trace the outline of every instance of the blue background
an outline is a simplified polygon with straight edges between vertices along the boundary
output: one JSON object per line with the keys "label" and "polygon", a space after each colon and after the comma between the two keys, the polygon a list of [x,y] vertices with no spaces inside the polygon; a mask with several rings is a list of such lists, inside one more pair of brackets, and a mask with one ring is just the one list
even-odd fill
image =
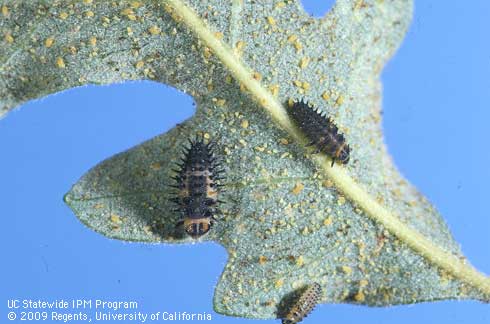
{"label": "blue background", "polygon": [[[100,161],[165,131],[193,114],[192,98],[163,85],[144,82],[101,87],[89,86],[68,91],[29,103],[0,121],[0,210],[2,230],[0,241],[2,260],[0,283],[0,321],[5,322],[8,298],[93,298],[140,301],[142,311],[151,312],[161,310],[213,313],[213,323],[252,323],[252,320],[225,317],[212,312],[213,289],[226,261],[226,252],[221,246],[210,244],[186,246],[146,245],[110,240],[84,227],[62,201],[62,196],[81,175]],[[402,47],[384,71],[384,129],[389,149],[402,173],[426,195],[441,211],[469,260],[481,271],[490,273],[490,219],[488,211],[490,172],[489,138],[490,100],[490,1],[467,2],[417,1],[414,23]],[[343,305],[321,305],[304,323],[482,323],[490,321],[490,306],[472,301],[448,301],[388,308],[372,308]],[[318,17],[328,10],[333,1],[303,0],[307,11]]]}

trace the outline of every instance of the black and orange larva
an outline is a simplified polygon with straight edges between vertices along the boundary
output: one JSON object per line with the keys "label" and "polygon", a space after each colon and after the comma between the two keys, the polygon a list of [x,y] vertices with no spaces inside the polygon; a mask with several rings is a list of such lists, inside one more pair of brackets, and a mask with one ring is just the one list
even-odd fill
{"label": "black and orange larva", "polygon": [[312,106],[308,102],[300,101],[295,101],[290,107],[288,104],[288,112],[289,114],[296,124],[305,134],[310,141],[309,146],[316,146],[315,153],[323,152],[332,158],[332,167],[336,160],[343,164],[348,164],[350,157],[350,147],[345,141],[344,135],[338,132],[338,128],[330,117],[326,117],[326,115]]}
{"label": "black and orange larva", "polygon": [[301,322],[308,314],[312,312],[316,305],[317,305],[322,294],[322,290],[321,286],[317,283],[313,283],[308,285],[305,290],[301,293],[293,304],[289,308],[285,316],[282,320],[282,324],[295,324]]}
{"label": "black and orange larva", "polygon": [[178,166],[178,170],[173,170],[178,174],[173,178],[177,183],[171,187],[178,189],[177,196],[171,199],[179,206],[176,210],[181,212],[183,218],[177,223],[177,227],[183,225],[185,232],[193,238],[197,238],[207,233],[212,226],[216,216],[219,211],[217,207],[218,203],[223,202],[218,199],[222,185],[219,181],[223,179],[222,176],[223,171],[213,151],[215,146],[214,142],[205,143],[203,137],[193,140],[189,140],[189,147],[184,150],[181,162]]}

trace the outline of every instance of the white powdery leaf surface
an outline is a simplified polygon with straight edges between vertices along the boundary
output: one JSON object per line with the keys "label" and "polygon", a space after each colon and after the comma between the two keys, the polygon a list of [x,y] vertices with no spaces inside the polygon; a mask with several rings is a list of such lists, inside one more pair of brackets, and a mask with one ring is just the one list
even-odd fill
{"label": "white powdery leaf surface", "polygon": [[[200,239],[219,242],[228,250],[229,259],[215,292],[214,303],[216,311],[230,315],[257,318],[276,318],[285,298],[304,285],[317,281],[323,288],[322,302],[344,302],[380,306],[446,299],[488,299],[477,288],[464,283],[428,261],[367,216],[317,170],[304,149],[279,128],[205,45],[195,37],[165,1],[12,1],[2,2],[0,25],[0,114],[4,114],[23,102],[65,89],[90,83],[103,84],[133,80],[153,80],[171,85],[194,96],[198,107],[195,116],[167,133],[104,161],[82,177],[64,198],[83,223],[108,237],[130,241],[179,243],[193,241],[174,228],[179,216],[169,201],[172,171],[188,138],[201,134],[217,141],[217,154],[223,158],[227,191],[224,195],[223,214],[208,235]],[[381,204],[397,213],[405,224],[431,239],[433,243],[461,258],[461,251],[438,212],[394,168],[383,143],[380,121],[381,86],[378,78],[382,67],[401,42],[411,19],[412,1],[340,0],[323,20],[315,19],[306,14],[297,1],[186,1],[241,61],[255,71],[254,77],[285,105],[292,98],[304,98],[331,116],[344,134],[352,149],[351,162],[345,167],[350,176]]]}

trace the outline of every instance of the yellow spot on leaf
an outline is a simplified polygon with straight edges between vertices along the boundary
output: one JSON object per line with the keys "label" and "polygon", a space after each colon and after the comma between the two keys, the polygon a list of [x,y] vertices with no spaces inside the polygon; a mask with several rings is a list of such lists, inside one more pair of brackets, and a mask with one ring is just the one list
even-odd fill
{"label": "yellow spot on leaf", "polygon": [[323,223],[325,226],[328,226],[332,224],[333,220],[331,216],[330,216],[326,218]]}
{"label": "yellow spot on leaf", "polygon": [[88,18],[91,18],[95,15],[93,11],[90,10],[85,12],[85,16]]}
{"label": "yellow spot on leaf", "polygon": [[344,98],[341,94],[337,99],[336,101],[336,105],[340,106],[341,105],[344,103]]}
{"label": "yellow spot on leaf", "polygon": [[310,89],[311,85],[307,82],[306,81],[304,82],[298,80],[294,80],[296,81],[293,81],[294,85],[297,87],[302,89],[306,91]]}
{"label": "yellow spot on leaf", "polygon": [[97,42],[97,38],[94,36],[92,36],[89,40],[89,44],[92,46],[96,46]]}
{"label": "yellow spot on leaf", "polygon": [[111,223],[112,223],[111,225],[114,230],[118,230],[122,222],[121,218],[117,215],[115,214],[111,214],[110,219]]}
{"label": "yellow spot on leaf", "polygon": [[7,6],[5,5],[4,4],[1,8],[1,13],[2,11],[3,16],[7,17],[9,14],[9,10]]}
{"label": "yellow spot on leaf", "polygon": [[68,13],[64,12],[62,12],[59,14],[59,18],[63,20],[64,20],[69,17]]}
{"label": "yellow spot on leaf", "polygon": [[304,260],[303,256],[298,256],[300,257],[296,258],[296,265],[301,267],[302,266],[304,265]]}
{"label": "yellow spot on leaf", "polygon": [[278,2],[275,6],[276,9],[280,9],[286,6],[287,5],[283,2]]}
{"label": "yellow spot on leaf", "polygon": [[277,281],[276,279],[275,286],[277,288],[278,288],[282,287],[284,283],[283,279],[278,279]]}
{"label": "yellow spot on leaf", "polygon": [[14,41],[14,40],[13,36],[9,33],[8,32],[5,36],[5,41],[9,43],[13,43]]}
{"label": "yellow spot on leaf", "polygon": [[121,14],[125,16],[129,19],[133,21],[136,20],[136,17],[133,10],[131,8],[127,8],[122,10]]}
{"label": "yellow spot on leaf", "polygon": [[141,61],[141,60],[137,62],[136,61],[135,67],[139,69],[143,67],[145,63],[143,62],[145,61]]}
{"label": "yellow spot on leaf", "polygon": [[111,222],[116,223],[120,223],[122,222],[120,216],[119,216],[115,214],[111,214],[110,218]]}
{"label": "yellow spot on leaf", "polygon": [[235,49],[234,51],[236,55],[240,56],[242,54],[244,47],[245,49],[246,43],[243,41],[238,41],[238,43],[237,41],[235,45]]}
{"label": "yellow spot on leaf", "polygon": [[295,41],[297,42],[294,42],[293,46],[294,46],[297,52],[298,52],[302,49],[302,45],[299,41]]}
{"label": "yellow spot on leaf", "polygon": [[130,6],[132,7],[130,8],[137,9],[142,6],[141,2],[137,1],[132,1]]}
{"label": "yellow spot on leaf", "polygon": [[218,99],[216,99],[216,105],[220,107],[223,107],[226,103],[226,99],[220,98]]}
{"label": "yellow spot on leaf", "polygon": [[351,275],[353,270],[352,269],[351,267],[347,266],[342,266],[342,270],[345,274],[350,275]]}
{"label": "yellow spot on leaf", "polygon": [[345,204],[346,200],[344,196],[340,196],[337,201],[338,205],[340,205],[340,206]]}
{"label": "yellow spot on leaf", "polygon": [[46,39],[44,43],[45,47],[49,48],[53,45],[55,40],[53,39],[55,38],[50,37]]}
{"label": "yellow spot on leaf", "polygon": [[152,163],[150,166],[151,169],[156,170],[160,170],[161,168],[161,164],[158,162],[154,162],[156,163]]}
{"label": "yellow spot on leaf", "polygon": [[64,61],[63,58],[59,57],[56,60],[56,64],[58,67],[59,68],[65,68],[66,66]]}
{"label": "yellow spot on leaf", "polygon": [[203,52],[204,52],[203,54],[206,59],[208,59],[212,57],[212,53],[210,48],[208,47],[204,47]]}
{"label": "yellow spot on leaf", "polygon": [[330,99],[330,95],[328,91],[324,91],[326,92],[323,92],[322,97],[324,100],[328,100]]}
{"label": "yellow spot on leaf", "polygon": [[333,182],[332,181],[328,179],[328,180],[323,181],[322,185],[327,188],[331,187],[333,186]]}
{"label": "yellow spot on leaf", "polygon": [[247,92],[248,91],[247,87],[243,84],[241,82],[240,86],[240,90],[243,92]]}
{"label": "yellow spot on leaf", "polygon": [[279,93],[279,85],[276,84],[274,85],[269,86],[269,88],[271,92],[271,94],[275,97],[277,97]]}
{"label": "yellow spot on leaf", "polygon": [[259,255],[259,261],[258,259],[259,264],[263,265],[264,264],[267,262],[267,258],[266,257],[261,255],[260,257]]}
{"label": "yellow spot on leaf", "polygon": [[102,17],[101,19],[103,23],[104,27],[107,27],[110,22],[111,22],[110,18],[106,17]]}
{"label": "yellow spot on leaf", "polygon": [[241,125],[243,129],[244,127],[245,129],[249,127],[249,121],[245,119],[241,121]]}
{"label": "yellow spot on leaf", "polygon": [[161,31],[159,27],[155,25],[151,27],[148,30],[150,34],[155,35],[159,34]]}
{"label": "yellow spot on leaf", "polygon": [[310,59],[307,57],[305,57],[301,59],[299,63],[299,67],[302,68],[302,69],[307,67],[309,63]]}
{"label": "yellow spot on leaf", "polygon": [[291,192],[296,195],[297,195],[304,189],[304,185],[303,184],[298,182],[292,190]]}
{"label": "yellow spot on leaf", "polygon": [[270,16],[267,17],[267,21],[271,26],[275,26],[276,24],[276,22],[274,18]]}
{"label": "yellow spot on leaf", "polygon": [[354,297],[354,299],[358,302],[363,302],[365,300],[365,296],[363,292],[361,291],[359,291]]}
{"label": "yellow spot on leaf", "polygon": [[368,284],[368,280],[364,279],[360,280],[359,284],[361,288],[366,287]]}

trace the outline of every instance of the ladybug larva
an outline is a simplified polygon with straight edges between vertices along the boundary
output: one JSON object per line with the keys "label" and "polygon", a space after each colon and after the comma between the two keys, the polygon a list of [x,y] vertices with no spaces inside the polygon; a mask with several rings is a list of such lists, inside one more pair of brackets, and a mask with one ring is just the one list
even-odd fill
{"label": "ladybug larva", "polygon": [[326,117],[322,112],[316,109],[308,103],[302,100],[300,101],[295,101],[290,107],[288,104],[288,112],[289,114],[296,124],[305,134],[310,141],[309,146],[315,146],[316,148],[315,153],[323,152],[332,158],[332,167],[336,160],[343,164],[348,164],[350,157],[350,148],[345,141],[344,135],[338,132],[338,128],[330,117]]}
{"label": "ladybug larva", "polygon": [[177,183],[171,187],[178,189],[177,196],[171,199],[179,206],[176,210],[181,212],[182,218],[177,224],[177,226],[184,226],[185,232],[193,238],[197,238],[207,233],[211,228],[215,220],[216,215],[219,211],[217,205],[221,202],[218,198],[223,185],[219,183],[223,171],[220,167],[218,160],[213,153],[215,145],[213,142],[205,143],[203,138],[197,138],[194,140],[189,140],[189,147],[184,150],[181,162],[178,166],[177,175],[173,178]]}
{"label": "ladybug larva", "polygon": [[295,324],[301,322],[309,314],[310,314],[318,303],[319,299],[321,298],[322,292],[321,286],[317,282],[307,286],[301,294],[297,298],[288,310],[285,316],[282,320],[282,324]]}

